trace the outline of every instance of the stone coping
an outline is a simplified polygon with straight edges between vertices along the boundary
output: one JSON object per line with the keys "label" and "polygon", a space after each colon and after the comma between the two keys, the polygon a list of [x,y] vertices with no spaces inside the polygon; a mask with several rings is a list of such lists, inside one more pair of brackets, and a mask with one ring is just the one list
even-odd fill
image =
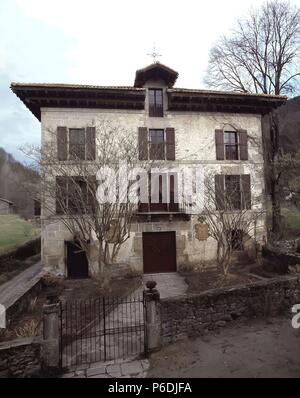
{"label": "stone coping", "polygon": [[38,262],[22,272],[14,278],[4,284],[0,286],[0,304],[4,305],[7,311],[11,307],[19,300],[38,283],[40,282],[41,276],[41,262]]}
{"label": "stone coping", "polygon": [[300,274],[297,276],[283,275],[276,277],[263,280],[259,280],[251,283],[243,284],[239,284],[234,286],[228,287],[211,289],[203,292],[195,293],[185,293],[185,294],[172,297],[168,297],[160,299],[161,302],[168,302],[173,301],[175,302],[179,300],[186,299],[186,300],[198,297],[211,297],[220,295],[223,293],[235,291],[245,291],[250,290],[255,287],[274,285],[278,283],[288,282],[291,281],[300,282]]}
{"label": "stone coping", "polygon": [[0,351],[10,349],[17,347],[25,346],[33,344],[40,344],[42,341],[42,336],[32,336],[34,337],[19,338],[14,340],[1,342],[0,345]]}

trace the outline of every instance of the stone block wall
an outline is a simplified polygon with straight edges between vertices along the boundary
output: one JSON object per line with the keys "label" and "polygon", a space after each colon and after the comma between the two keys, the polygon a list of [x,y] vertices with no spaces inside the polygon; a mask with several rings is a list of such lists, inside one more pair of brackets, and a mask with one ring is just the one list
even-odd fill
{"label": "stone block wall", "polygon": [[22,338],[12,341],[0,343],[0,378],[19,378],[38,377],[41,370],[41,341],[39,337],[31,338]]}
{"label": "stone block wall", "polygon": [[227,323],[240,317],[247,318],[273,316],[290,310],[294,304],[300,303],[300,281],[299,277],[283,276],[266,281],[260,281],[248,286],[243,286],[208,292],[165,299],[161,299],[161,330],[163,343],[167,343],[175,341],[178,339],[201,333],[205,330],[212,330],[226,325]]}
{"label": "stone block wall", "polygon": [[[143,127],[164,129],[170,127],[175,127],[176,147],[176,160],[164,163],[166,169],[193,167],[203,168],[206,174],[250,174],[252,183],[252,197],[258,198],[258,208],[264,207],[260,197],[264,192],[261,115],[193,112],[171,112],[166,109],[164,118],[157,118],[149,117],[147,110],[118,110],[96,109],[50,108],[45,107],[41,109],[42,145],[50,144],[56,149],[56,132],[57,126],[65,126],[69,128],[81,128],[96,123],[110,122],[117,127],[120,126],[130,133],[138,137],[138,128]],[[129,264],[133,272],[143,272],[142,232],[171,231],[176,231],[177,261],[178,270],[183,269],[188,265],[193,269],[214,264],[216,256],[216,242],[211,238],[201,242],[196,239],[194,231],[196,216],[194,220],[182,222],[177,221],[165,222],[134,223],[131,237],[120,250],[118,261]],[[60,275],[66,275],[65,250],[64,242],[73,238],[60,221],[52,217],[48,207],[42,204],[42,258],[45,271]],[[215,134],[215,129],[223,129],[228,127],[247,129],[249,140],[248,139],[249,161],[216,161]],[[258,236],[265,236],[265,220],[262,219],[258,228]],[[97,264],[91,261],[90,268],[90,275],[97,273]],[[55,199],[51,205],[55,207]]]}

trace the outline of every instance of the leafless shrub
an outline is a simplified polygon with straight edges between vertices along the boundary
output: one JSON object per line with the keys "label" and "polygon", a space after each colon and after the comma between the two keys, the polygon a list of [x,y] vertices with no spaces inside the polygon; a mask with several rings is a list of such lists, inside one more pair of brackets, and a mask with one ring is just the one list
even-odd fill
{"label": "leafless shrub", "polygon": [[28,337],[37,336],[41,334],[42,329],[42,325],[40,321],[33,319],[26,321],[23,325],[18,327],[15,329],[15,333],[17,337],[23,337],[21,338]]}

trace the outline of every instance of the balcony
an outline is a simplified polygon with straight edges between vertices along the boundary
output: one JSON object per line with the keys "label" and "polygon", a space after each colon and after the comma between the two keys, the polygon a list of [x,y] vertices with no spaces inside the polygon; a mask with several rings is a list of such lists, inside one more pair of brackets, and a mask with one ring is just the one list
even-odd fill
{"label": "balcony", "polygon": [[191,217],[190,210],[188,206],[184,206],[177,203],[140,203],[137,210],[135,214],[138,222],[164,221],[168,220],[169,221],[178,220],[185,221],[189,221]]}

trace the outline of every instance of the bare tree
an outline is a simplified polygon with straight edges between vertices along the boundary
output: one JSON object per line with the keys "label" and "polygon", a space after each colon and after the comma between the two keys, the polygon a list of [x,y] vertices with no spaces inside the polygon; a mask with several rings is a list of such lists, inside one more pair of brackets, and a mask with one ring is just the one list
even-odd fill
{"label": "bare tree", "polygon": [[237,25],[230,36],[223,36],[215,46],[211,49],[206,80],[207,84],[212,87],[245,92],[271,94],[279,95],[294,92],[297,83],[297,79],[300,75],[299,69],[300,65],[300,10],[286,1],[274,0],[266,2],[259,10],[251,10],[248,16],[237,21]]}
{"label": "bare tree", "polygon": [[[79,250],[85,251],[89,263],[97,263],[99,276],[107,282],[109,266],[115,261],[120,248],[130,238],[130,229],[133,218],[138,205],[138,195],[139,178],[143,184],[143,179],[150,169],[152,163],[148,161],[140,161],[138,155],[138,143],[136,134],[109,121],[101,120],[93,120],[95,139],[94,144],[88,148],[79,142],[68,150],[68,160],[59,162],[57,149],[55,144],[57,135],[56,131],[47,130],[47,142],[43,143],[42,149],[33,148],[25,150],[29,157],[33,158],[41,171],[41,181],[40,192],[43,210],[43,219],[58,221],[63,223],[72,236]],[[138,178],[135,171],[137,168],[141,171]],[[99,170],[104,171],[99,175]],[[89,148],[92,153],[88,153]]]}
{"label": "bare tree", "polygon": [[[232,255],[234,250],[243,250],[245,245],[251,240],[256,247],[258,233],[263,224],[260,225],[265,213],[261,206],[261,197],[252,195],[250,200],[249,189],[254,192],[253,185],[244,190],[243,185],[239,181],[243,176],[235,176],[213,175],[214,174],[205,176],[204,185],[204,203],[203,210],[199,215],[199,219],[206,222],[209,230],[209,234],[217,243],[217,265],[225,277],[228,275],[232,261]],[[226,189],[225,178],[232,178]]]}
{"label": "bare tree", "polygon": [[[299,89],[300,63],[300,9],[286,1],[272,0],[267,2],[259,9],[250,11],[248,16],[237,21],[237,25],[230,35],[221,37],[218,43],[211,49],[206,82],[210,87],[254,93],[259,93],[279,95],[292,93]],[[281,231],[281,213],[279,188],[281,173],[277,173],[275,162],[279,155],[279,140],[280,128],[277,113],[272,112],[269,116],[268,125],[269,135],[264,137],[264,143],[266,159],[266,177],[269,183],[272,206],[272,231],[275,236]]]}

